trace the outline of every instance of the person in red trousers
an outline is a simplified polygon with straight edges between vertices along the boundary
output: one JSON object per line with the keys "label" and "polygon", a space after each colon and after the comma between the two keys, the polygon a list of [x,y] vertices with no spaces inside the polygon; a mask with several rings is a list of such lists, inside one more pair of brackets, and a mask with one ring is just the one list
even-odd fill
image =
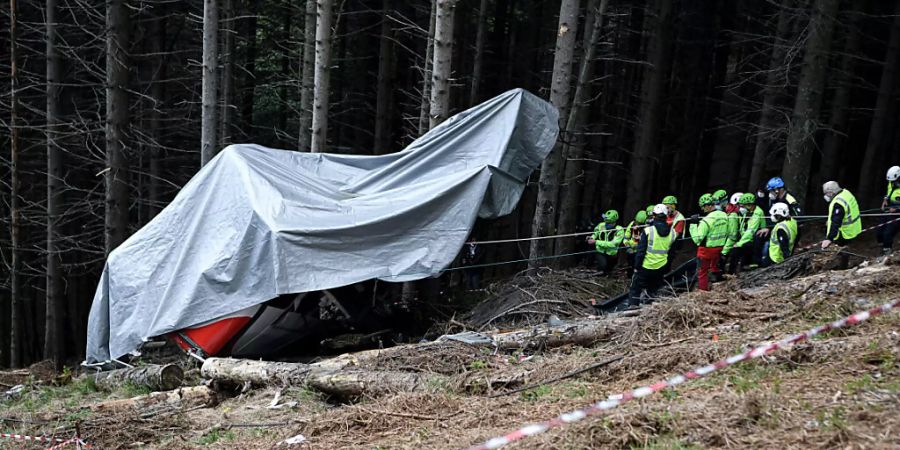
{"label": "person in red trousers", "polygon": [[722,249],[728,237],[728,217],[726,213],[715,208],[715,199],[708,193],[700,197],[699,204],[706,216],[701,219],[696,215],[692,217],[692,221],[699,221],[699,223],[692,223],[689,228],[691,238],[698,247],[697,256],[699,261],[698,280],[698,289],[705,291],[709,291],[709,275],[712,269],[716,267],[721,256]]}

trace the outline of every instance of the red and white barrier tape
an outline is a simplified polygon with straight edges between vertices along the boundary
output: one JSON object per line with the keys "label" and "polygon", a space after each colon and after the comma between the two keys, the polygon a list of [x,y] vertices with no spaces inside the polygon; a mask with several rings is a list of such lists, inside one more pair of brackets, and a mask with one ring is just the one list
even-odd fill
{"label": "red and white barrier tape", "polygon": [[746,360],[766,355],[786,346],[807,340],[819,334],[850,325],[856,325],[868,319],[900,306],[900,299],[865,311],[861,311],[842,319],[816,327],[805,332],[791,336],[780,341],[762,345],[748,351],[664,380],[617,395],[584,408],[565,413],[548,421],[527,425],[503,436],[496,437],[469,448],[469,450],[483,450],[496,449],[519,440],[546,432],[548,430],[581,420],[587,417],[616,407],[629,401],[650,395],[663,389],[676,386],[690,380],[706,376],[715,371]]}
{"label": "red and white barrier tape", "polygon": [[89,444],[85,443],[80,437],[76,436],[66,440],[58,438],[39,436],[32,436],[8,433],[0,433],[0,438],[18,440],[32,442],[42,442],[51,443],[55,444],[46,450],[57,450],[73,444],[78,448],[84,449],[88,449],[92,448]]}
{"label": "red and white barrier tape", "polygon": [[9,439],[27,441],[38,442],[42,442],[61,443],[65,441],[64,439],[48,437],[38,436],[30,436],[17,434],[5,433],[0,433],[0,438],[5,438]]}
{"label": "red and white barrier tape", "polygon": [[76,436],[51,447],[46,450],[58,450],[70,445],[75,445],[77,449],[91,449],[92,447],[88,444],[84,442],[81,438]]}

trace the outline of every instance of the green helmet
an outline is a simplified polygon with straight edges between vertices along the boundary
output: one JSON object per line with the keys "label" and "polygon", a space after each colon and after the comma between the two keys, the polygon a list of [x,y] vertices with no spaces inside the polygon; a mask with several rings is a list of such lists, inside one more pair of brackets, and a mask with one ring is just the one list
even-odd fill
{"label": "green helmet", "polygon": [[642,224],[646,223],[647,217],[648,215],[646,211],[642,210],[637,212],[634,219],[637,224]]}
{"label": "green helmet", "polygon": [[645,208],[646,215],[651,216],[655,205],[653,204],[649,205]]}
{"label": "green helmet", "polygon": [[750,205],[755,204],[756,200],[756,196],[752,193],[744,193],[740,198],[738,202],[739,204],[744,205]]}
{"label": "green helmet", "polygon": [[615,210],[611,209],[604,213],[603,216],[604,221],[608,223],[614,223],[618,221],[619,217],[619,213]]}
{"label": "green helmet", "polygon": [[678,201],[676,197],[672,195],[671,195],[664,197],[661,203],[663,204],[670,205],[674,204],[677,205]]}
{"label": "green helmet", "polygon": [[708,194],[703,194],[699,199],[699,206],[705,206],[713,204],[715,201],[712,195],[707,193]]}
{"label": "green helmet", "polygon": [[724,189],[719,189],[712,194],[712,198],[717,202],[725,202],[727,198],[727,193]]}

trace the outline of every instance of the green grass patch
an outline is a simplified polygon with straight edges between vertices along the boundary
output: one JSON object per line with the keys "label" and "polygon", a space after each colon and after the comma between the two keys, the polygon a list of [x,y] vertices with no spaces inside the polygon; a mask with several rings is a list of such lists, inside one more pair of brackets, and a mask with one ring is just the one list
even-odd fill
{"label": "green grass patch", "polygon": [[215,429],[197,439],[195,442],[200,445],[211,445],[220,441],[227,442],[232,441],[236,439],[236,435],[233,431],[229,430]]}
{"label": "green grass patch", "polygon": [[661,436],[652,440],[641,446],[631,446],[630,450],[701,450],[702,447],[687,443],[673,436]]}
{"label": "green grass patch", "polygon": [[522,392],[520,395],[523,400],[533,402],[547,396],[551,393],[551,387],[546,385],[542,385]]}

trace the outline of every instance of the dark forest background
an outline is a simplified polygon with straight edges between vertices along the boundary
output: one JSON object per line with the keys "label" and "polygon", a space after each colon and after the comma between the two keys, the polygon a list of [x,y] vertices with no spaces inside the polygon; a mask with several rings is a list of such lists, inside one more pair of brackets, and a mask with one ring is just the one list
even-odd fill
{"label": "dark forest background", "polygon": [[[230,143],[257,143],[274,148],[374,155],[398,151],[444,118],[511,88],[522,87],[548,99],[562,111],[560,143],[532,180],[516,214],[477,227],[478,238],[510,238],[571,232],[596,219],[600,211],[615,207],[625,217],[668,194],[678,195],[683,210],[693,211],[697,197],[716,188],[753,192],[771,176],[780,175],[809,211],[823,211],[819,185],[833,178],[856,194],[863,209],[880,206],[886,168],[900,161],[897,72],[900,55],[900,0],[417,0],[159,0],[10,0],[0,15],[0,143],[0,366],[19,366],[44,358],[74,361],[82,356],[87,314],[107,252],[152,218],[218,149]],[[485,259],[499,261],[567,253],[575,242],[546,240],[488,248]],[[502,266],[498,274],[521,266]]]}

